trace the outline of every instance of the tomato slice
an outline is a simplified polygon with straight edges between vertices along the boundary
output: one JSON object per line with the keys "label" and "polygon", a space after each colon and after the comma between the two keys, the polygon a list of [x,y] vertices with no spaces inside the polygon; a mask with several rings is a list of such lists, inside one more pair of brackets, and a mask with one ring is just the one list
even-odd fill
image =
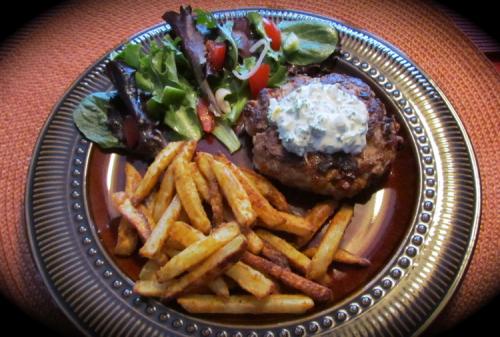
{"label": "tomato slice", "polygon": [[205,44],[206,45],[208,62],[213,70],[218,71],[222,70],[225,61],[226,55],[226,46],[224,42],[216,42],[211,40],[207,40]]}
{"label": "tomato slice", "polygon": [[203,99],[200,99],[197,104],[197,114],[199,119],[202,126],[203,131],[208,133],[212,132],[215,126],[215,120],[213,114],[209,111],[207,102]]}
{"label": "tomato slice", "polygon": [[267,87],[270,75],[270,65],[266,64],[262,63],[264,64],[261,64],[257,71],[250,77],[248,81],[253,98],[254,97],[256,97],[263,88]]}
{"label": "tomato slice", "polygon": [[281,44],[281,33],[279,29],[274,22],[271,21],[264,18],[263,21],[264,31],[265,29],[266,34],[271,40],[271,48],[276,51],[279,51]]}

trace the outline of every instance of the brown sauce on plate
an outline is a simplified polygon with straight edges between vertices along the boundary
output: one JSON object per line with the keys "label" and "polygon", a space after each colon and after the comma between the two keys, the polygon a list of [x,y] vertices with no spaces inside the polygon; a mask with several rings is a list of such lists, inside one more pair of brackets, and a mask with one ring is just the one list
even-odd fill
{"label": "brown sauce on plate", "polygon": [[[406,141],[387,175],[370,189],[353,199],[356,205],[353,219],[345,234],[342,246],[353,253],[369,259],[372,263],[367,267],[352,266],[334,263],[332,275],[335,281],[333,289],[335,302],[341,301],[360,289],[376,275],[386,264],[402,241],[408,229],[415,209],[418,179],[417,163],[410,142]],[[104,248],[121,271],[133,280],[137,280],[141,267],[146,260],[137,255],[127,258],[116,257],[113,253],[119,219],[111,204],[110,197],[111,193],[123,190],[124,180],[123,166],[127,158],[102,152],[97,146],[92,146],[87,174],[87,197],[90,215]],[[247,139],[243,139],[243,148],[231,157],[227,151],[218,141],[210,136],[199,142],[198,150],[213,153],[223,153],[240,166],[251,167],[251,145]],[[228,323],[239,324],[247,323],[251,320],[252,324],[269,324],[297,318],[295,315],[260,315],[258,320],[245,316],[217,315],[198,315],[197,316]],[[277,184],[292,205],[308,208],[323,197],[304,192]],[[146,164],[136,161],[131,162],[144,173]],[[390,102],[384,101],[388,112],[394,114],[394,108]],[[330,305],[317,306],[313,309],[316,313]],[[168,305],[177,310],[183,310],[174,302]],[[409,139],[402,127],[401,133],[405,139]],[[340,72],[350,72],[342,68]],[[383,96],[373,88],[383,100]]]}

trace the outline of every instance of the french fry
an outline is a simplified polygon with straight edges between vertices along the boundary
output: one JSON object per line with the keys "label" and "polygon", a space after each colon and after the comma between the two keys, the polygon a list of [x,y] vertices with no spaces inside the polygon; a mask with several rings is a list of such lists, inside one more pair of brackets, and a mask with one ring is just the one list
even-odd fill
{"label": "french fry", "polygon": [[320,302],[327,302],[331,300],[333,295],[330,289],[303,277],[279,266],[265,259],[245,251],[242,258],[242,261],[258,270],[275,278],[278,279],[287,286],[299,290],[310,297],[314,300]]}
{"label": "french fry", "polygon": [[229,223],[222,225],[212,232],[212,234],[196,242],[189,246],[169,261],[158,271],[157,275],[159,282],[164,282],[174,278],[204,260],[213,253],[230,241],[240,233],[239,226],[235,223]]}
{"label": "french fry", "polygon": [[286,241],[279,237],[265,230],[260,229],[256,231],[257,235],[272,246],[277,250],[287,257],[287,258],[292,265],[294,267],[302,273],[306,274],[309,269],[311,261],[309,258]]}
{"label": "french fry", "polygon": [[116,244],[114,248],[114,254],[120,256],[126,257],[132,255],[136,249],[138,241],[137,231],[133,225],[124,217],[122,217],[119,222],[117,234],[117,240]]}
{"label": "french fry", "polygon": [[205,202],[209,202],[210,200],[210,196],[208,184],[204,177],[199,170],[197,165],[195,162],[191,162],[187,165],[189,165],[189,169],[195,183],[197,189],[200,195]]}
{"label": "french fry", "polygon": [[312,299],[303,295],[297,295],[275,294],[262,299],[256,299],[255,297],[247,295],[234,295],[227,298],[219,296],[209,295],[188,295],[178,298],[177,302],[187,311],[191,313],[200,313],[253,314],[277,314],[281,313],[294,314],[300,314],[305,312],[313,307],[314,303]]}
{"label": "french fry", "polygon": [[288,211],[288,204],[283,194],[268,180],[263,176],[252,170],[241,166],[240,170],[241,169],[244,173],[255,185],[262,195],[264,195],[275,208],[281,211],[286,212]]}
{"label": "french fry", "polygon": [[264,242],[263,248],[261,252],[261,255],[269,260],[275,264],[285,269],[290,270],[290,266],[287,257],[282,253],[266,242]]}
{"label": "french fry", "polygon": [[311,261],[311,266],[307,274],[308,278],[319,280],[327,271],[328,266],[332,263],[334,256],[339,247],[342,237],[347,226],[350,222],[353,214],[353,207],[349,205],[343,205],[330,222],[327,230],[316,252]]}
{"label": "french fry", "polygon": [[[132,224],[124,217],[122,217],[118,226],[117,242],[114,248],[114,253],[119,256],[130,256],[135,252],[138,241],[138,235],[136,230]],[[132,164],[126,162],[124,170],[125,172],[125,192],[130,197],[134,192],[140,182],[142,177]]]}
{"label": "french fry", "polygon": [[147,240],[139,252],[143,257],[153,258],[160,250],[167,239],[169,230],[171,226],[177,219],[181,211],[181,203],[178,197],[176,195],[172,200],[172,201],[163,214]]}
{"label": "french fry", "polygon": [[[266,296],[267,295],[274,291],[275,287],[274,283],[260,272],[241,262],[238,262],[229,268],[225,273],[225,275],[229,276],[233,279],[244,289],[258,297]],[[168,236],[186,247],[192,245],[196,242],[204,238],[204,235],[200,232],[187,224],[180,222],[175,222],[170,231]],[[170,257],[174,256],[179,252],[170,252]]]}
{"label": "french fry", "polygon": [[132,204],[130,200],[127,196],[125,192],[117,192],[112,194],[112,200],[114,205],[123,216],[134,226],[142,240],[145,242],[151,233],[151,225],[148,221],[146,217],[136,208]]}
{"label": "french fry", "polygon": [[206,234],[210,233],[211,225],[203,207],[201,200],[192,176],[191,175],[187,162],[183,160],[176,160],[174,164],[174,172],[175,184],[177,193],[186,212],[194,227]]}
{"label": "french fry", "polygon": [[170,283],[160,283],[155,280],[137,280],[133,288],[133,291],[138,294],[142,296],[149,297],[160,297],[164,294],[168,287]]}
{"label": "french fry", "polygon": [[254,254],[259,255],[263,247],[264,244],[260,237],[252,230],[250,229],[244,233],[247,239],[248,246],[248,250]]}
{"label": "french fry", "polygon": [[223,200],[221,192],[219,188],[217,180],[213,171],[210,163],[212,158],[210,154],[202,152],[198,152],[195,159],[197,165],[199,170],[206,179],[209,191],[209,201],[212,211],[213,217],[213,221],[216,225],[220,225],[224,221],[223,212]]}
{"label": "french fry", "polygon": [[305,236],[310,235],[311,231],[311,227],[309,223],[306,218],[298,216],[293,214],[282,212],[278,212],[286,219],[285,223],[275,226],[270,226],[268,224],[261,222],[258,223],[259,226],[274,230],[279,231],[290,233],[299,236]]}
{"label": "french fry", "polygon": [[185,142],[171,142],[158,154],[152,164],[148,168],[144,176],[139,185],[132,196],[131,200],[134,205],[138,205],[151,191],[156,184],[160,176],[171,162],[177,154],[181,149]]}
{"label": "french fry", "polygon": [[225,274],[229,277],[235,281],[245,290],[252,294],[258,298],[262,298],[270,294],[275,291],[275,286],[274,282],[269,279],[264,275],[260,272],[251,267],[246,264],[241,262],[237,262],[236,264],[227,270]]}
{"label": "french fry", "polygon": [[306,215],[306,219],[309,223],[311,227],[311,231],[309,235],[303,236],[298,238],[297,241],[298,246],[301,247],[305,246],[311,239],[314,235],[334,212],[338,204],[336,200],[328,200],[320,203],[316,204]]}
{"label": "french fry", "polygon": [[139,210],[146,218],[151,227],[151,230],[153,230],[156,225],[156,221],[154,220],[151,212],[145,204],[141,204],[136,207],[139,209]]}
{"label": "french fry", "polygon": [[[346,250],[339,248],[334,255],[333,261],[346,264],[357,265],[364,267],[369,266],[371,263],[369,259],[358,256],[351,253]],[[305,255],[311,258],[314,256],[317,251],[318,247],[310,247],[303,251]]]}
{"label": "french fry", "polygon": [[161,266],[156,260],[150,259],[143,266],[141,270],[139,275],[139,279],[144,281],[153,280],[157,281],[156,273],[159,269]]}
{"label": "french fry", "polygon": [[184,222],[180,221],[175,221],[177,222],[173,223],[169,231],[169,238],[175,241],[180,244],[183,248],[188,246],[196,242],[205,238],[205,236],[201,232]]}
{"label": "french fry", "polygon": [[210,282],[208,284],[209,289],[217,295],[225,297],[229,297],[230,293],[229,294],[229,289],[226,283],[222,277],[218,277],[216,278]]}
{"label": "french fry", "polygon": [[243,187],[250,200],[252,207],[261,221],[269,226],[274,227],[278,226],[284,223],[285,219],[277,210],[273,208],[269,202],[260,192],[253,183],[239,168],[229,161],[226,157],[218,156],[216,159],[223,163],[228,168],[231,170]]}
{"label": "french fry", "polygon": [[252,207],[251,202],[245,190],[239,181],[230,169],[219,161],[212,159],[211,162],[211,166],[224,195],[235,216],[238,223],[245,228],[249,228],[256,221],[256,214]]}
{"label": "french fry", "polygon": [[230,267],[240,259],[246,248],[246,240],[244,236],[240,234],[208,258],[179,279],[174,280],[166,289],[162,297],[167,300],[177,297],[188,289],[200,286],[216,278],[225,272]]}
{"label": "french fry", "polygon": [[171,164],[167,169],[163,177],[159,188],[156,194],[156,198],[154,206],[153,215],[155,221],[158,221],[161,216],[166,208],[170,203],[175,193],[175,184],[173,167]]}

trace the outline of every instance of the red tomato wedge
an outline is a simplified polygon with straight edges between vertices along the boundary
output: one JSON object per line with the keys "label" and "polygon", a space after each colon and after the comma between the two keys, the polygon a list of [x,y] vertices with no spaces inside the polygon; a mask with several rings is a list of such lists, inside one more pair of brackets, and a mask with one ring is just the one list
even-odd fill
{"label": "red tomato wedge", "polygon": [[266,64],[262,63],[264,64],[261,64],[257,71],[250,77],[248,81],[251,92],[253,97],[256,97],[263,88],[267,87],[270,75],[270,65]]}
{"label": "red tomato wedge", "polygon": [[264,31],[265,29],[266,34],[271,40],[271,48],[276,51],[280,50],[281,42],[281,33],[279,29],[274,22],[271,21],[264,18],[263,21]]}
{"label": "red tomato wedge", "polygon": [[204,132],[211,133],[213,130],[215,126],[215,120],[213,114],[209,111],[207,102],[203,99],[200,99],[197,104],[197,114],[201,124]]}
{"label": "red tomato wedge", "polygon": [[226,46],[224,42],[216,42],[211,40],[207,40],[205,44],[207,51],[207,58],[210,65],[213,70],[218,71],[222,70],[225,61],[226,55]]}

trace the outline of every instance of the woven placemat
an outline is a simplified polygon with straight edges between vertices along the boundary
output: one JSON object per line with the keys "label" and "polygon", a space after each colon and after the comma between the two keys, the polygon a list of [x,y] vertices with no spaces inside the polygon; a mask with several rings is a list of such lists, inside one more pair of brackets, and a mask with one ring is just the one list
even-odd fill
{"label": "woven placemat", "polygon": [[[68,2],[40,16],[0,46],[0,67],[2,74],[0,85],[1,128],[0,137],[0,268],[0,291],[30,315],[65,330],[65,324],[42,283],[31,257],[24,227],[23,202],[26,175],[33,148],[40,129],[54,105],[72,82],[100,56],[130,35],[160,21],[161,14],[167,9],[177,9],[178,4],[172,1],[90,1]],[[334,17],[382,37],[402,50],[426,72],[444,92],[458,112],[472,140],[479,164],[482,184],[482,211],[479,238],[470,267],[459,289],[435,326],[447,328],[475,310],[500,290],[500,241],[497,206],[500,198],[498,191],[500,178],[498,171],[500,141],[497,133],[500,122],[500,77],[491,64],[453,24],[451,20],[428,3],[368,0],[344,1],[291,0],[285,1],[235,1],[211,0],[207,1],[191,1],[193,6],[211,10],[254,6],[297,9]]]}

